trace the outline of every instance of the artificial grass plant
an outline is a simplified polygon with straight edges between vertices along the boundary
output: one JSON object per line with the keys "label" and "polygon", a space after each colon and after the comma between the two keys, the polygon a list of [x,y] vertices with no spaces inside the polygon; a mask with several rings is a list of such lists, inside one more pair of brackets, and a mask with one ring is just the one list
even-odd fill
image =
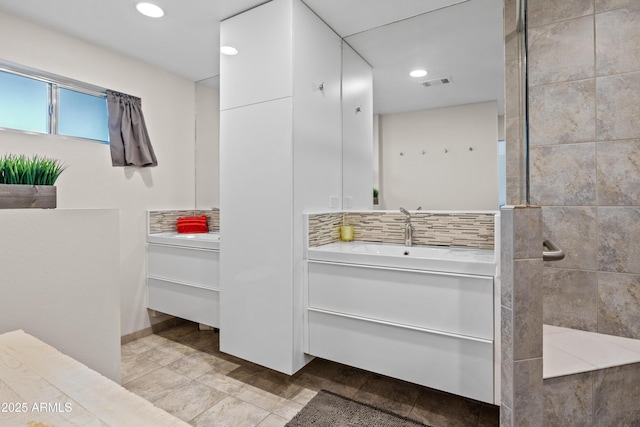
{"label": "artificial grass plant", "polygon": [[59,160],[43,157],[36,155],[29,157],[22,155],[9,154],[0,157],[0,184],[48,185],[53,185],[59,176],[66,168]]}

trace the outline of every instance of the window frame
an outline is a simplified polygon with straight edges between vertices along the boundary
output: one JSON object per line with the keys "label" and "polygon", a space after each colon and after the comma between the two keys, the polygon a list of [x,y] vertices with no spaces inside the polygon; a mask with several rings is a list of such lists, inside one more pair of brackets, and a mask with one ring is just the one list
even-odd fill
{"label": "window frame", "polygon": [[60,89],[65,89],[96,97],[102,98],[106,100],[106,93],[107,89],[72,79],[13,63],[8,61],[0,60],[0,71],[43,82],[48,85],[48,95],[47,100],[48,104],[47,125],[48,132],[45,133],[34,130],[27,130],[3,127],[0,126],[0,130],[39,135],[47,135],[65,138],[77,139],[99,143],[107,146],[110,142],[86,137],[67,135],[58,133]]}

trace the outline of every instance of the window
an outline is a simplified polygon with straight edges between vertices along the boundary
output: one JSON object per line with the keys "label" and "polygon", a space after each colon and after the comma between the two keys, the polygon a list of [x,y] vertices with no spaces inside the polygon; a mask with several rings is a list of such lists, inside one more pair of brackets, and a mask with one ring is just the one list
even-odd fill
{"label": "window", "polygon": [[108,121],[106,97],[100,97],[64,88],[59,88],[58,107],[58,134],[65,135],[104,141],[108,141]]}
{"label": "window", "polygon": [[7,68],[0,65],[0,128],[4,128],[82,138],[108,143],[108,116],[105,90],[56,76],[34,73],[30,70],[16,70],[15,67]]}
{"label": "window", "polygon": [[49,89],[46,83],[25,77],[4,72],[0,72],[0,127],[39,132],[48,132],[48,120],[49,106],[48,93]]}

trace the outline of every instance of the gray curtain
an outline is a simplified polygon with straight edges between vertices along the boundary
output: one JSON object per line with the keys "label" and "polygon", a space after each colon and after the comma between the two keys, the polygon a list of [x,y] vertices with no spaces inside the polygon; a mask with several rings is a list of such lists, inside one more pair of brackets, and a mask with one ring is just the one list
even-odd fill
{"label": "gray curtain", "polygon": [[149,138],[141,107],[141,99],[107,89],[107,101],[109,120],[109,133],[112,163],[113,166],[157,166],[157,160]]}

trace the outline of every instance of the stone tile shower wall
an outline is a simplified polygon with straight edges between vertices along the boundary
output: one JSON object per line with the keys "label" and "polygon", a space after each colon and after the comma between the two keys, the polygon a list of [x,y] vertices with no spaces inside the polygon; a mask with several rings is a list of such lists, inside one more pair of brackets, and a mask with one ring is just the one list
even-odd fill
{"label": "stone tile shower wall", "polygon": [[542,250],[541,245],[542,220],[541,209],[533,207],[502,207],[501,212],[501,275],[500,298],[501,344],[501,398],[500,427],[543,426],[543,348],[542,293],[541,279],[542,275]]}
{"label": "stone tile shower wall", "polygon": [[[493,249],[495,233],[495,213],[455,213],[411,212],[411,221],[413,228],[413,244],[418,245],[456,246],[486,249]],[[339,241],[339,226],[343,224],[354,225],[354,240],[372,242],[405,244],[405,215],[399,212],[375,211],[377,212],[351,212],[310,215],[309,220],[309,245],[314,246]]]}
{"label": "stone tile shower wall", "polygon": [[543,386],[544,408],[544,418],[542,426],[636,426],[640,418],[640,410],[636,404],[640,399],[640,389],[637,385],[640,380],[640,363],[634,363],[595,371],[546,379]]}
{"label": "stone tile shower wall", "polygon": [[212,210],[177,210],[155,211],[149,211],[148,215],[149,221],[148,225],[150,234],[176,231],[177,218],[185,216],[195,216],[206,215],[208,226],[210,231],[219,231],[220,227],[219,214],[219,209],[214,209]]}
{"label": "stone tile shower wall", "polygon": [[519,76],[520,69],[519,44],[518,40],[521,35],[517,32],[516,9],[516,0],[505,0],[504,9],[505,64],[505,114],[506,158],[506,201],[508,205],[522,205],[525,197],[523,193],[523,140],[522,129],[525,122],[524,111],[520,109],[521,95],[521,85],[524,85]]}
{"label": "stone tile shower wall", "polygon": [[554,239],[567,254],[563,261],[546,264],[544,270],[544,321],[548,324],[640,339],[640,101],[640,51],[637,46],[640,35],[640,3],[636,0],[528,0],[530,145],[531,167],[531,203],[543,207],[543,236]]}

